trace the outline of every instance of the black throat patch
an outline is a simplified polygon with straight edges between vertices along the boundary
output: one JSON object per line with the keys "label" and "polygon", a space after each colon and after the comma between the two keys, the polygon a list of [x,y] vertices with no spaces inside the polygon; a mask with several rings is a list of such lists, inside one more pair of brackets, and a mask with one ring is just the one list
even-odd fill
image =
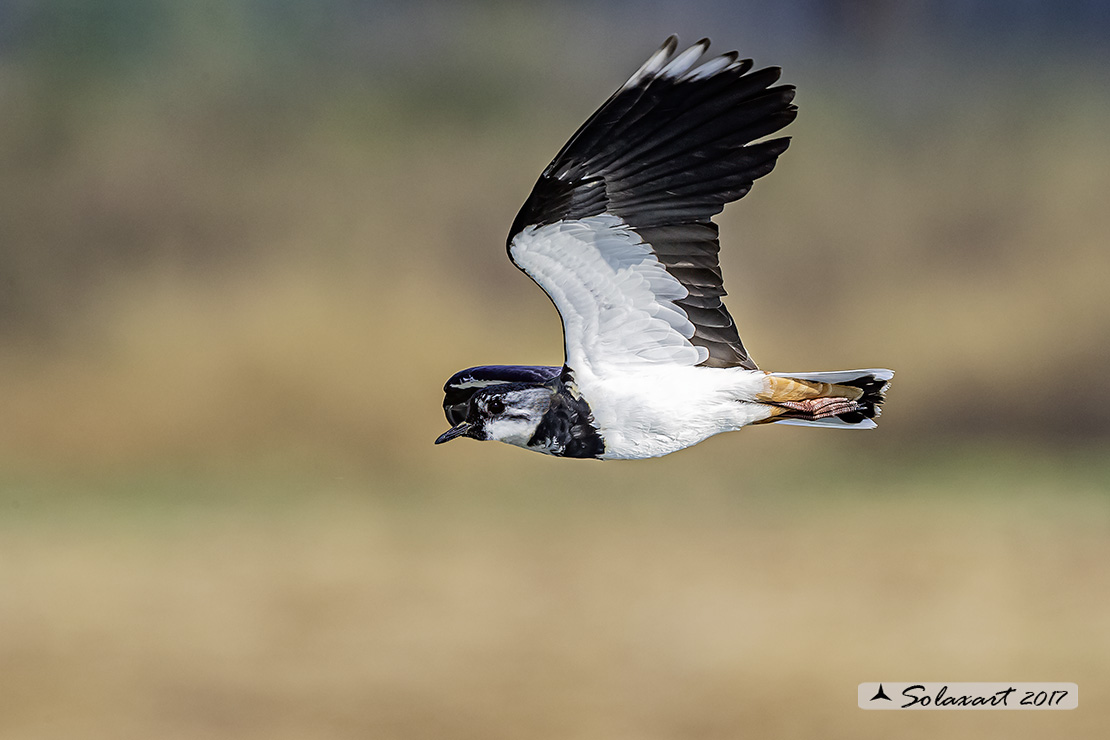
{"label": "black throat patch", "polygon": [[554,385],[554,393],[551,404],[528,443],[528,447],[541,447],[554,456],[577,458],[597,458],[605,451],[604,440],[595,424],[589,404],[575,390],[572,370],[565,367]]}

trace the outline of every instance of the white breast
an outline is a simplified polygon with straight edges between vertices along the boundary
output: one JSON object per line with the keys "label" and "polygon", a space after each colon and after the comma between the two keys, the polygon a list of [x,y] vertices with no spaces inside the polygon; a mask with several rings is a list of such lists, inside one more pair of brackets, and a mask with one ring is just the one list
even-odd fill
{"label": "white breast", "polygon": [[718,368],[660,365],[644,367],[600,377],[589,372],[575,373],[577,387],[590,406],[596,423],[605,442],[605,451],[601,459],[634,459],[661,456],[698,443],[713,435],[734,430],[769,417],[769,407],[755,402],[755,395],[766,390],[766,373],[738,368]]}

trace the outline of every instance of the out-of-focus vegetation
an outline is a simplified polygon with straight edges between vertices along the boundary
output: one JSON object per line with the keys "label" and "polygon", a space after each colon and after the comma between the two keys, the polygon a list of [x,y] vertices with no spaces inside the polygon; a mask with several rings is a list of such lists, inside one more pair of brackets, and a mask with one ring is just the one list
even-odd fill
{"label": "out-of-focus vegetation", "polygon": [[[5,414],[0,449],[9,462],[129,465],[164,456],[201,458],[283,445],[367,461],[422,460],[432,453],[422,443],[441,426],[435,392],[445,376],[468,363],[560,360],[558,323],[545,298],[505,260],[502,245],[508,223],[537,173],[573,128],[656,42],[655,35],[621,39],[620,54],[570,32],[546,35],[521,12],[392,12],[411,23],[447,26],[404,44],[352,9],[306,10],[290,4],[110,4],[65,12],[27,11],[0,69],[6,115],[0,119],[0,318]],[[965,62],[930,62],[914,75],[869,69],[867,59],[849,58],[830,71],[802,52],[767,50],[758,61],[784,64],[800,91],[794,144],[775,173],[723,216],[724,265],[741,331],[762,364],[787,369],[888,365],[901,372],[880,442],[907,446],[984,435],[1075,443],[1107,435],[1110,397],[1099,391],[1110,310],[1105,294],[1110,181],[1110,95],[1102,71],[1075,64],[1000,73],[996,63],[979,74]]]}
{"label": "out-of-focus vegetation", "polygon": [[[883,10],[883,3],[684,4],[682,8],[594,2],[551,5],[248,2],[0,3],[0,698],[0,737],[57,737],[1102,737],[1110,719],[1096,698],[1105,693],[1110,396],[1101,389],[1109,331],[1110,76],[1097,13],[1068,26],[1080,5],[996,25],[978,3],[948,3],[949,15]],[[729,305],[758,362],[780,371],[890,366],[899,372],[879,431],[865,435],[768,428],[720,437],[663,460],[624,464],[573,463],[465,440],[435,449],[442,380],[468,364],[560,362],[559,323],[545,296],[504,258],[504,233],[537,174],[583,118],[672,30],[784,66],[801,108],[792,146],[773,174],[721,217]],[[1078,680],[1084,695],[1077,713],[864,716],[852,699],[860,680]]]}

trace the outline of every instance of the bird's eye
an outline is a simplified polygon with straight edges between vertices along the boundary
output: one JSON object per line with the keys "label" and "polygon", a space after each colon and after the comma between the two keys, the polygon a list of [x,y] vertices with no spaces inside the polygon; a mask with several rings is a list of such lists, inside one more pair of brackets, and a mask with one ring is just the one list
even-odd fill
{"label": "bird's eye", "polygon": [[492,415],[498,415],[504,412],[505,408],[502,400],[498,398],[493,398],[488,402],[487,407],[488,412]]}

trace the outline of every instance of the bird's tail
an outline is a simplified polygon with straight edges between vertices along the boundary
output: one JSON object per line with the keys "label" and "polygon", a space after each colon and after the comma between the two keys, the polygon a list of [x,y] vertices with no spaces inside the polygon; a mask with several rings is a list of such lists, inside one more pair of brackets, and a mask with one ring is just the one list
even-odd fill
{"label": "bird's tail", "polygon": [[772,414],[764,423],[779,423],[806,426],[864,429],[874,428],[894,372],[886,369],[864,369],[848,371],[804,373],[767,373],[768,390],[757,399],[771,406]]}

